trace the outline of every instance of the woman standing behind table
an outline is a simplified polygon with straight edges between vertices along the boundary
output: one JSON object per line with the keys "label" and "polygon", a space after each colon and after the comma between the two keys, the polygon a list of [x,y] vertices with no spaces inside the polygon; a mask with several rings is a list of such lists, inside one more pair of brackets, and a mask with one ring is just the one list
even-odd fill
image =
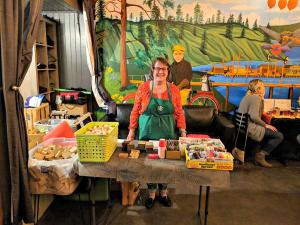
{"label": "woman standing behind table", "polygon": [[[249,137],[260,144],[260,149],[255,155],[255,162],[261,166],[266,167],[272,167],[272,165],[265,160],[265,156],[270,154],[283,140],[283,136],[281,132],[277,131],[277,130],[274,126],[267,124],[261,119],[263,111],[264,106],[263,101],[265,93],[265,87],[263,81],[258,79],[254,79],[249,82],[248,89],[247,93],[241,101],[239,107],[238,112],[243,113],[249,113],[248,133]],[[233,154],[235,158],[240,159],[245,154],[240,150],[234,149]]]}
{"label": "woman standing behind table", "polygon": [[[169,63],[165,58],[157,57],[152,64],[150,75],[151,80],[144,83],[139,87],[135,98],[135,102],[131,113],[130,120],[129,133],[127,139],[131,141],[134,140],[136,128],[138,127],[138,140],[158,140],[162,138],[167,139],[177,139],[176,130],[176,124],[182,137],[186,137],[186,127],[184,113],[181,103],[181,100],[179,90],[174,84],[167,82],[167,78],[169,73]],[[149,196],[144,205],[149,209],[153,207],[155,201],[157,185],[159,188],[160,193],[158,199],[164,206],[171,207],[171,200],[167,192],[167,184],[160,184],[148,183]]]}

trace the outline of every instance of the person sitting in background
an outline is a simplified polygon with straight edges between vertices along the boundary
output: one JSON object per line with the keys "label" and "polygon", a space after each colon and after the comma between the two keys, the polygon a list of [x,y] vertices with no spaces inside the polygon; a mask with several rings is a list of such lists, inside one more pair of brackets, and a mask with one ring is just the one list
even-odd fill
{"label": "person sitting in background", "polygon": [[[178,88],[173,84],[167,82],[167,78],[169,73],[169,62],[164,58],[160,57],[156,59],[152,64],[150,76],[151,80],[140,85],[136,94],[135,101],[130,117],[129,133],[127,139],[130,141],[134,140],[137,127],[138,129],[138,139],[141,140],[177,139],[176,128],[178,128],[182,137],[186,137],[186,126],[184,112],[182,106]],[[160,191],[159,200],[164,206],[171,207],[171,200],[167,193],[167,184],[160,184],[148,183],[149,196],[144,205],[149,209],[153,207],[155,201],[157,185]]]}
{"label": "person sitting in background", "polygon": [[170,69],[169,81],[173,83],[179,88],[181,97],[182,105],[187,105],[187,98],[191,90],[190,81],[191,83],[192,77],[192,68],[190,63],[184,59],[184,54],[185,50],[183,46],[178,44],[173,47],[173,56],[174,62],[171,64]]}
{"label": "person sitting in background", "polygon": [[[255,141],[259,142],[260,148],[255,155],[255,162],[259,165],[265,167],[272,167],[272,164],[271,164],[265,160],[265,157],[271,153],[283,140],[283,134],[277,130],[274,126],[267,124],[262,120],[263,107],[264,107],[263,101],[265,93],[265,87],[263,82],[259,79],[255,79],[250,81],[248,86],[248,90],[246,94],[241,101],[238,110],[239,113],[246,113],[249,115],[248,130],[248,136]],[[240,150],[235,148],[233,152],[234,157],[238,159],[241,155],[245,154]]]}

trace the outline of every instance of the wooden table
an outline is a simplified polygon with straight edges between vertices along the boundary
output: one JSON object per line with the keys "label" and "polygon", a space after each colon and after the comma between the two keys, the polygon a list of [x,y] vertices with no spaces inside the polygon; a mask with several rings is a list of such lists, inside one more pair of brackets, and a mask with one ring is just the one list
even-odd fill
{"label": "wooden table", "polygon": [[199,194],[198,210],[197,212],[200,216],[201,208],[201,196],[202,188],[206,186],[205,207],[205,211],[204,224],[207,225],[208,207],[210,187],[228,188],[230,185],[230,175],[229,171],[206,170],[194,169],[187,169],[184,160],[168,160],[164,159],[154,160],[148,159],[146,153],[142,153],[139,159],[120,159],[118,155],[120,151],[115,151],[109,162],[103,163],[85,163],[77,162],[77,172],[80,176],[110,178],[115,179],[118,181],[130,181],[128,182],[138,181],[142,183],[165,183],[174,184],[177,186],[186,187],[187,189],[191,189],[191,187],[196,187],[194,194]]}

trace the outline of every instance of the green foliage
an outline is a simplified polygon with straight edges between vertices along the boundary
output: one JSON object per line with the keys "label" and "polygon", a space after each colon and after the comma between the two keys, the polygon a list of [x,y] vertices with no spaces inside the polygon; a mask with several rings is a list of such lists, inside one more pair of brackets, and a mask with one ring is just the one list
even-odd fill
{"label": "green foliage", "polygon": [[163,3],[163,8],[169,8],[173,9],[174,7],[174,1],[172,0],[165,0]]}
{"label": "green foliage", "polygon": [[136,56],[134,62],[133,60],[133,64],[135,64],[138,68],[143,69],[147,66],[148,62],[148,60],[149,60],[145,51],[146,50],[138,49],[135,55]]}
{"label": "green foliage", "polygon": [[[196,25],[189,23],[184,23],[184,40],[178,38],[181,31],[181,26],[183,22],[178,23],[171,21],[162,21],[143,21],[145,29],[145,38],[142,43],[138,37],[139,23],[132,23],[132,31],[127,32],[127,46],[128,69],[129,75],[136,75],[148,73],[152,59],[158,56],[167,55],[172,59],[172,46],[178,43],[182,44],[186,50],[185,57],[193,66],[198,65],[202,65],[219,62],[223,60],[228,61],[240,54],[242,60],[266,60],[265,51],[260,47],[266,41],[263,33],[259,30],[255,31],[244,28],[245,32],[245,38],[241,37],[243,30],[243,26],[235,23],[232,24],[232,37],[240,37],[231,39],[225,38],[226,28],[227,24],[222,24]],[[110,65],[115,70],[113,78],[119,80],[118,72],[120,56],[119,43],[119,24],[114,21],[107,20],[106,22],[109,29],[105,30],[106,36],[104,40],[104,58],[106,61],[106,65]],[[160,32],[160,28],[156,26],[162,22],[164,32]],[[144,43],[148,49],[146,54]],[[119,85],[114,83],[113,87]],[[117,87],[118,92],[120,87]],[[197,39],[195,35],[196,32]],[[158,36],[164,34],[160,37]]]}

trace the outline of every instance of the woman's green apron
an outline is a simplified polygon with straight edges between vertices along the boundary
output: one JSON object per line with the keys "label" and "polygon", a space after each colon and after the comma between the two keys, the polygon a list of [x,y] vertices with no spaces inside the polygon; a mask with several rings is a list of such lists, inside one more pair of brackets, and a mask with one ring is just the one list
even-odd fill
{"label": "woman's green apron", "polygon": [[174,107],[172,103],[172,97],[168,86],[167,84],[168,94],[168,100],[164,100],[153,97],[153,80],[152,85],[149,103],[146,110],[139,118],[139,140],[158,140],[162,138],[167,139],[176,139],[175,129],[176,127],[174,116]]}

